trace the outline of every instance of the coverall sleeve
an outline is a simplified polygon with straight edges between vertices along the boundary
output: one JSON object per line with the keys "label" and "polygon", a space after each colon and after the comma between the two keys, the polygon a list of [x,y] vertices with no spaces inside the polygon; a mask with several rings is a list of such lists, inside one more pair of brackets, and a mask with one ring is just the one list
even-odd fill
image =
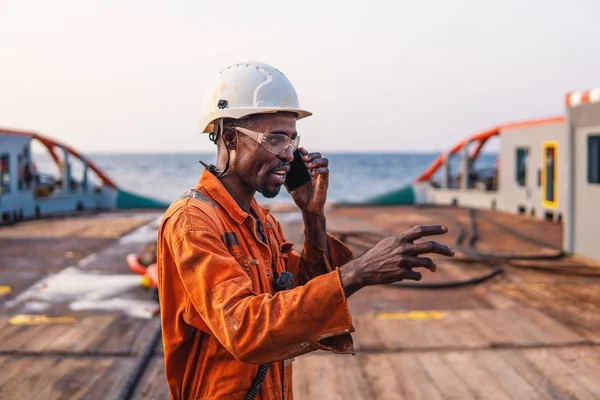
{"label": "coverall sleeve", "polygon": [[[288,271],[292,272],[297,279],[298,285],[303,285],[317,276],[331,272],[347,263],[353,259],[353,253],[349,248],[331,234],[327,233],[327,240],[329,259],[327,257],[327,253],[305,235],[304,245],[300,254],[292,250],[289,245],[288,267]],[[278,222],[277,224],[281,237],[285,237],[281,226]]]}
{"label": "coverall sleeve", "polygon": [[259,294],[253,291],[251,280],[239,263],[231,255],[222,241],[215,223],[207,216],[195,211],[194,220],[200,222],[181,230],[181,237],[177,238],[173,253],[177,260],[177,269],[191,303],[212,333],[235,358],[245,363],[260,364],[287,359],[319,349],[349,353],[353,353],[351,339],[339,350],[339,346],[331,347],[329,337],[337,344],[336,336],[347,334],[354,331],[337,269],[322,275],[301,286],[274,294]]}

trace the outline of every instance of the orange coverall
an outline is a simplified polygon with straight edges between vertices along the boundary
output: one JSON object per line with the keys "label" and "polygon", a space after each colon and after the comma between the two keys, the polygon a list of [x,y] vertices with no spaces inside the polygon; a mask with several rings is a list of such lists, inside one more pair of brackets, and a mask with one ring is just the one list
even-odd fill
{"label": "orange coverall", "polygon": [[[292,399],[292,362],[295,357],[318,349],[354,355],[351,334],[354,330],[337,268],[352,259],[352,251],[328,234],[328,247],[330,258],[310,240],[306,240],[301,255],[292,250],[292,243],[286,242],[279,222],[253,199],[251,209],[261,223],[268,245],[261,241],[254,218],[242,210],[215,176],[205,169],[197,186],[172,204],[163,217],[158,236],[158,268],[165,369],[172,399],[242,399],[251,386],[260,364],[271,363],[257,400]],[[283,270],[293,273],[297,286],[290,290],[272,293],[273,267],[279,275]]]}

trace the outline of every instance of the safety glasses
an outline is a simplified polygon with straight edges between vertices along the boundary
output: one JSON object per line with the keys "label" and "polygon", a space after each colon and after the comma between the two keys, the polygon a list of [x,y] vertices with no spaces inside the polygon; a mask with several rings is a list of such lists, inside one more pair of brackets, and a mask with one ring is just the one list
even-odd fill
{"label": "safety glasses", "polygon": [[262,146],[268,151],[274,155],[278,155],[290,148],[293,154],[299,147],[300,137],[296,136],[293,140],[286,135],[282,134],[268,134],[257,132],[241,127],[234,127],[234,129],[243,134],[250,137]]}

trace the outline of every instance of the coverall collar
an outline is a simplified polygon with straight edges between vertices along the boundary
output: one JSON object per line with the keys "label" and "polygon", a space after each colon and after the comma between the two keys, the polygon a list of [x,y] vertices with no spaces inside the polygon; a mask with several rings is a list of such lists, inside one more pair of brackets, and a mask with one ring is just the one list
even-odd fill
{"label": "coverall collar", "polygon": [[[218,203],[230,216],[234,220],[239,224],[242,224],[250,215],[242,209],[216,176],[205,168],[198,183],[197,188],[204,187],[215,203]],[[258,203],[253,195],[250,205],[251,208],[258,218],[264,219],[269,212],[268,210],[258,204]]]}

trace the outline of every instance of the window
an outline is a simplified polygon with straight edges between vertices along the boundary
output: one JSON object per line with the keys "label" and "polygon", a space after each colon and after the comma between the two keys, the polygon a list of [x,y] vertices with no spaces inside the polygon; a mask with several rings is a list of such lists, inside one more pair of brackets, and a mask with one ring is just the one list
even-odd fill
{"label": "window", "polygon": [[9,154],[0,154],[0,195],[6,193],[10,192],[10,173]]}
{"label": "window", "polygon": [[556,209],[558,202],[558,143],[554,141],[547,141],[542,143],[542,204],[545,208]]}
{"label": "window", "polygon": [[595,184],[600,184],[600,135],[588,136],[588,182]]}
{"label": "window", "polygon": [[528,148],[516,148],[516,180],[518,185],[522,187],[526,186],[527,172],[527,166]]}
{"label": "window", "polygon": [[556,165],[555,148],[549,145],[546,149],[546,167],[547,169],[545,182],[546,184],[546,201],[551,202],[555,201],[555,179]]}
{"label": "window", "polygon": [[22,155],[18,153],[17,160],[17,190],[19,191],[23,190],[23,176],[21,171],[22,171],[21,167],[23,163]]}
{"label": "window", "polygon": [[30,190],[32,183],[33,178],[31,172],[31,168],[30,164],[28,146],[24,146],[22,152],[22,157],[20,165],[19,163],[20,177],[20,181],[19,190]]}

